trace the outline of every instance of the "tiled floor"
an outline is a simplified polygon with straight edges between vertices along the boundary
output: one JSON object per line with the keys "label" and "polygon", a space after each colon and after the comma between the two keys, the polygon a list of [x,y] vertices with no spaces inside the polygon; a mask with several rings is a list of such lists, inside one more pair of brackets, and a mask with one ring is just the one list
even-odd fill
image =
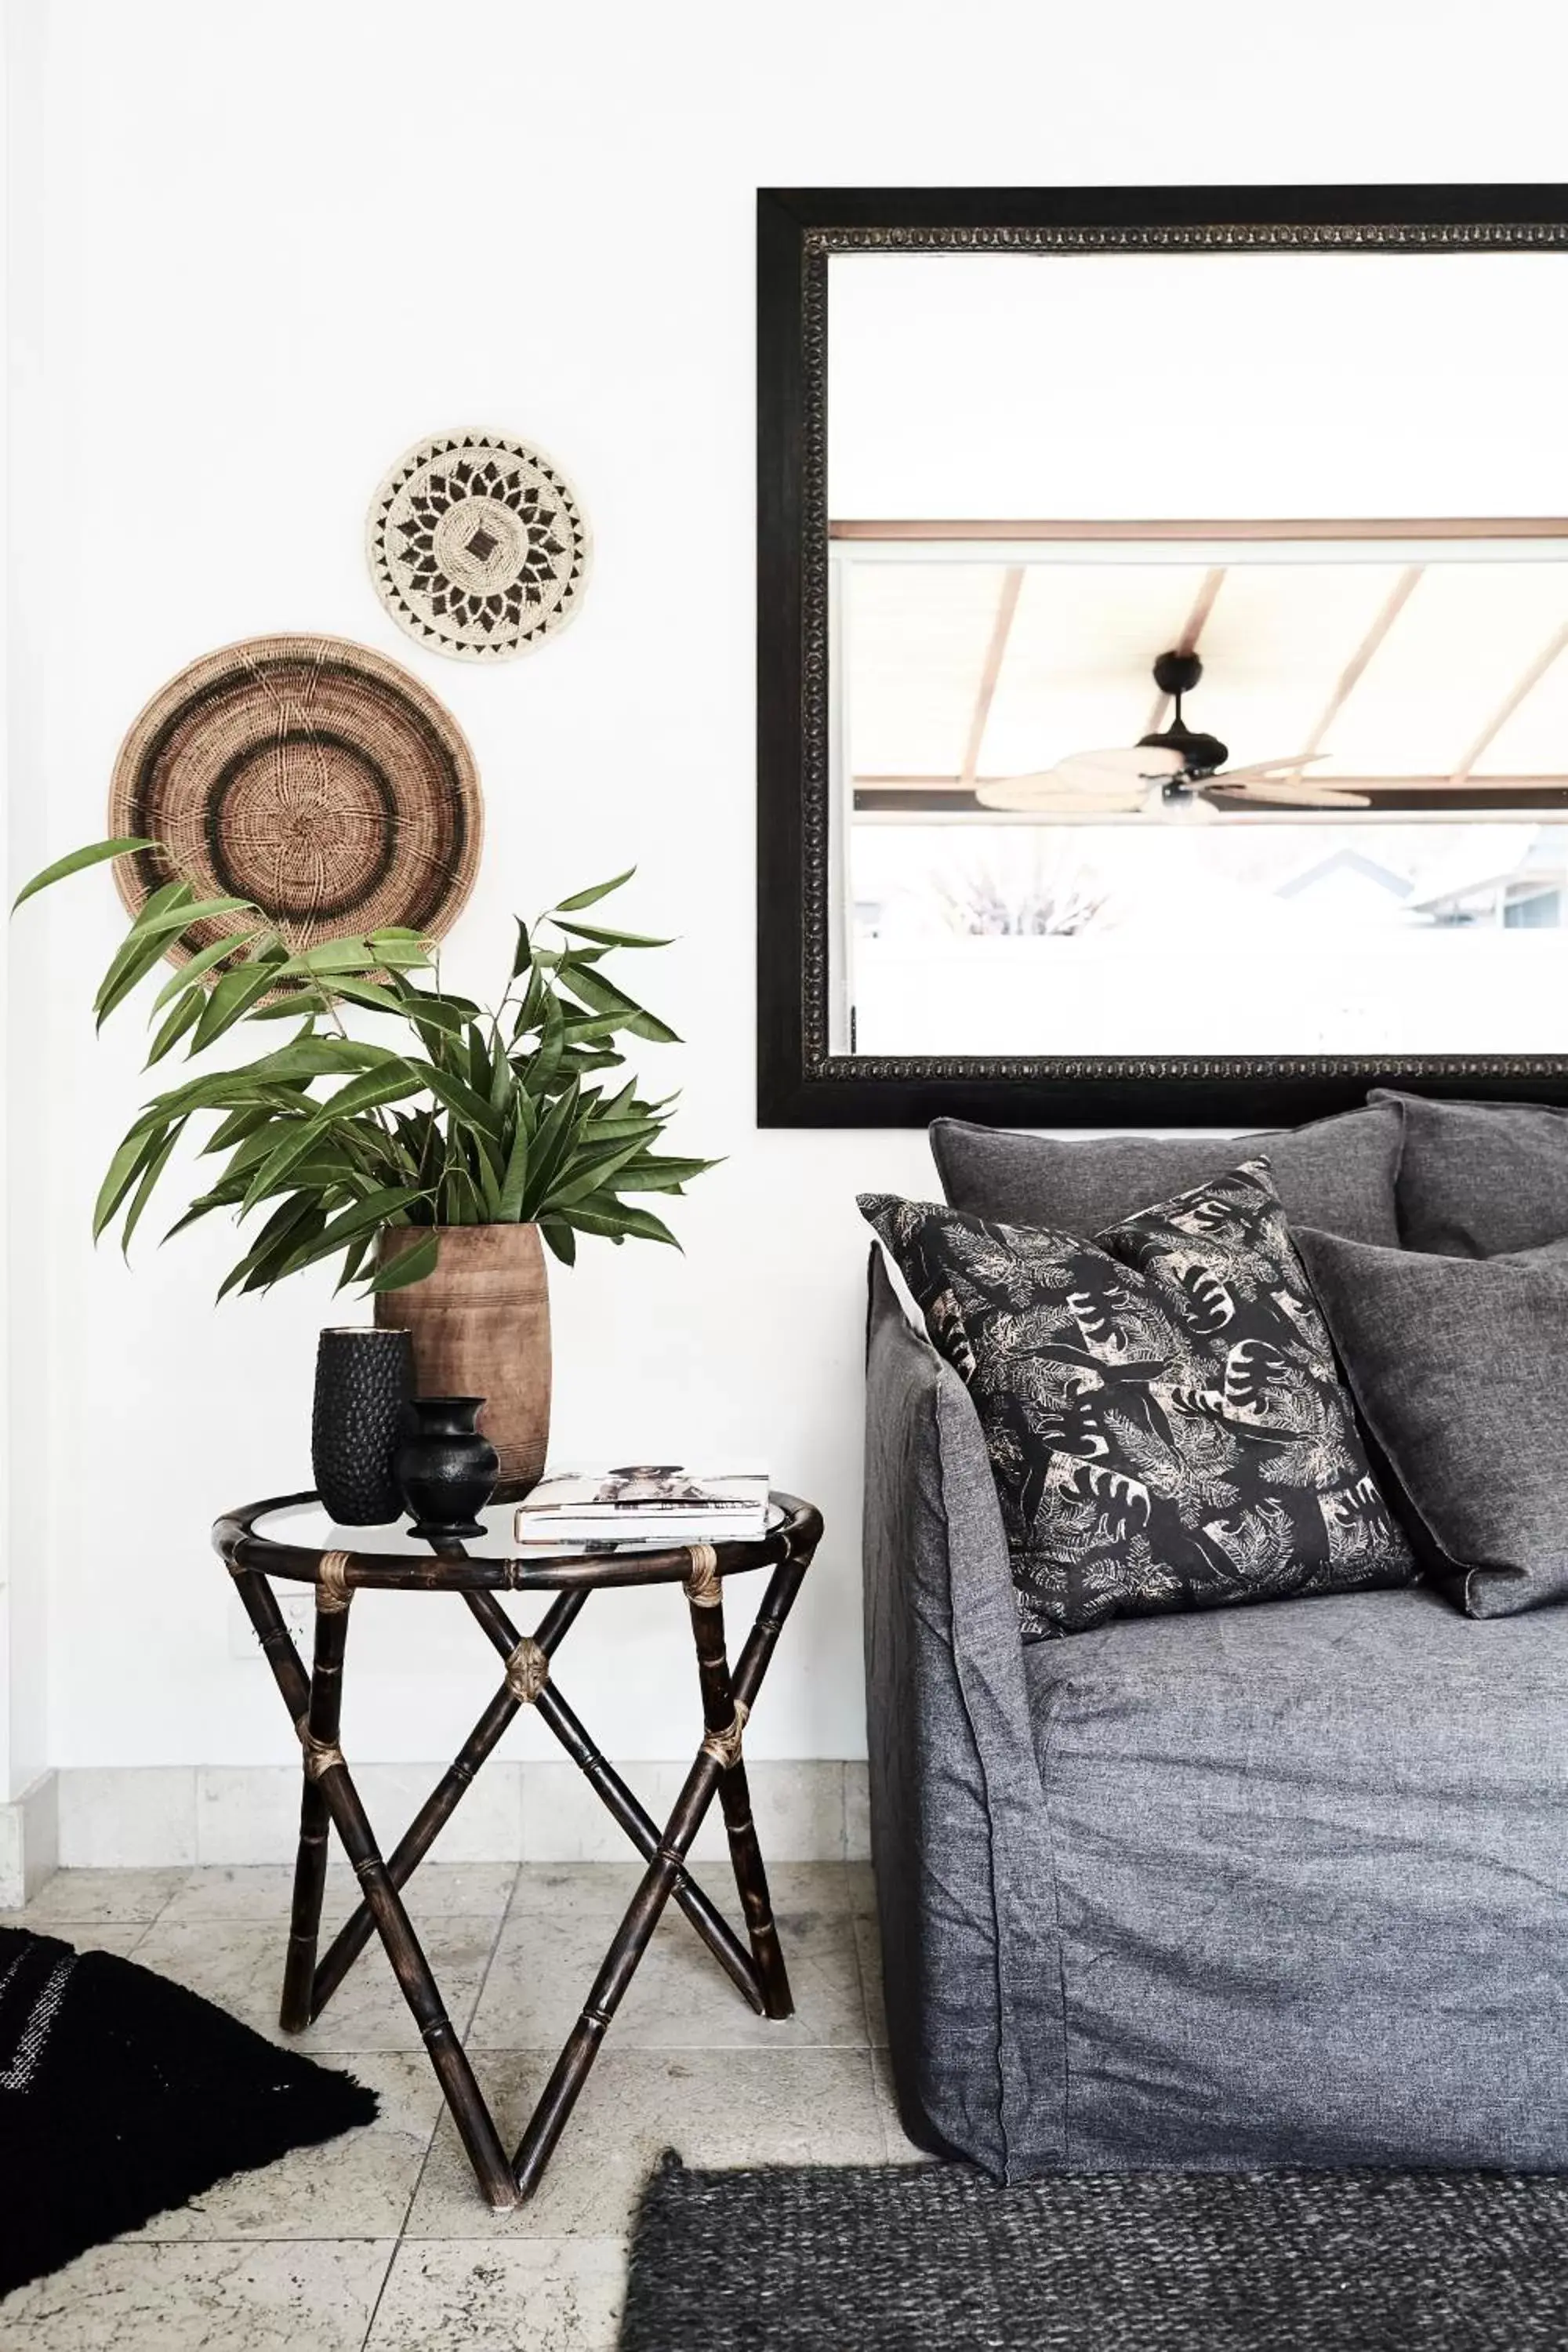
{"label": "tiled floor", "polygon": [[[864,1864],[790,1864],[770,1874],[797,2005],[794,2020],[773,2026],[751,2014],[677,1913],[668,1912],[540,2190],[520,2212],[496,2216],[479,2199],[380,1946],[371,1945],[322,2021],[298,2043],[374,2085],[383,2104],[374,2126],[221,2184],[207,2196],[0,2302],[0,2348],[20,2352],[605,2352],[616,2337],[627,2228],[640,2181],[667,2145],[695,2164],[876,2160],[912,2156],[894,2115],[886,2073],[870,1874]],[[635,1864],[426,1864],[408,1889],[409,1907],[508,2144],[517,2137],[637,1877]],[[188,1985],[272,2035],[291,1874],[277,1867],[193,1870],[61,1872],[16,1921],[128,1956]],[[353,1881],[334,1868],[328,1920],[350,1907]],[[721,1864],[700,1873],[710,1891],[740,1922]]]}

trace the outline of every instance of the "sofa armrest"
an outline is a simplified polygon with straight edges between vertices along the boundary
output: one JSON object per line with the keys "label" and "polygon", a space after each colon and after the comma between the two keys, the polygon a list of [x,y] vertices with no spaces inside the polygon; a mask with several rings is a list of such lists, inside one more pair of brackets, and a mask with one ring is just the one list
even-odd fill
{"label": "sofa armrest", "polygon": [[[925,2147],[959,2149],[1005,2176],[1019,2153],[1008,2074],[1003,1941],[1013,1912],[1008,1874],[1030,1882],[1049,1872],[1040,1786],[1028,1717],[1016,1608],[999,1504],[977,1416],[965,1386],[906,1316],[877,1248],[870,1265],[864,1518],[865,1607],[871,1835],[882,1930],[889,2041],[905,2131]],[[1029,1908],[1047,1890],[1034,1885]]]}

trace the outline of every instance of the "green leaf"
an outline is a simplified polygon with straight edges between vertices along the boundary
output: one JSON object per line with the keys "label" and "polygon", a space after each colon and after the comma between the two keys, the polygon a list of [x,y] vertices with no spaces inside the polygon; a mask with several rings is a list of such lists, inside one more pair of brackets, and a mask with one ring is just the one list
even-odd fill
{"label": "green leaf", "polygon": [[132,935],[143,938],[179,932],[197,922],[232,913],[258,911],[251,901],[234,897],[220,897],[198,900],[186,884],[186,901],[154,909],[153,898],[149,900],[132,922]]}
{"label": "green leaf", "polygon": [[64,856],[36,874],[22,887],[12,902],[12,912],[35,895],[57,882],[100,863],[158,847],[158,842],[147,837],[117,837],[94,843]]}
{"label": "green leaf", "polygon": [[121,1233],[121,1249],[128,1260],[132,1235],[186,1122],[179,1119],[170,1127],[155,1151],[148,1159],[136,1192],[126,1214]]}
{"label": "green leaf", "polygon": [[501,1182],[497,1222],[514,1223],[520,1221],[527,1180],[530,1151],[530,1137],[521,1118],[516,1126]]}
{"label": "green leaf", "polygon": [[679,1249],[680,1245],[668,1227],[650,1212],[636,1209],[620,1202],[606,1203],[583,1202],[562,1212],[568,1223],[585,1232],[616,1239],[630,1236],[663,1242]]}
{"label": "green leaf", "polygon": [[502,1129],[486,1097],[452,1074],[426,1062],[413,1061],[410,1066],[418,1073],[425,1086],[438,1097],[459,1121],[477,1135],[489,1135],[500,1145]]}
{"label": "green leaf", "polygon": [[237,1287],[246,1292],[266,1286],[290,1251],[308,1233],[318,1230],[326,1218],[321,1206],[310,1195],[295,1195],[286,1200],[267,1222],[252,1248],[226,1276],[216,1294],[219,1299]]}
{"label": "green leaf", "polygon": [[521,918],[516,918],[517,939],[510,975],[513,981],[531,966],[532,960],[532,949],[528,927]]}
{"label": "green leaf", "polygon": [[675,1192],[705,1171],[722,1163],[719,1160],[681,1159],[671,1156],[650,1155],[645,1159],[632,1161],[618,1171],[616,1181],[617,1190],[641,1192]]}
{"label": "green leaf", "polygon": [[181,998],[159,1028],[151,1045],[144,1066],[151,1067],[164,1056],[177,1041],[196,1021],[201,1011],[202,998],[199,990]]}
{"label": "green leaf", "polygon": [[366,1286],[365,1296],[370,1296],[405,1286],[425,1278],[436,1268],[439,1249],[439,1236],[433,1229],[427,1235],[382,1265]]}
{"label": "green leaf", "polygon": [[611,879],[563,899],[552,911],[557,914],[581,911],[609,895],[633,877],[637,870],[635,866]]}
{"label": "green leaf", "polygon": [[163,941],[155,935],[150,943],[139,927],[142,919],[189,904],[195,896],[188,883],[176,879],[155,891],[146,903],[137,925],[133,925],[113,956],[95,995],[94,1009],[99,1028],[116,1006],[163,954]]}
{"label": "green leaf", "polygon": [[570,1225],[556,1220],[541,1220],[540,1230],[547,1244],[558,1259],[569,1267],[574,1265],[576,1253],[575,1234]]}
{"label": "green leaf", "polygon": [[100,1185],[93,1211],[92,1230],[94,1241],[100,1238],[132,1184],[136,1181],[149,1157],[156,1152],[164,1128],[161,1124],[150,1133],[134,1128],[117,1149]]}
{"label": "green leaf", "polygon": [[203,1005],[189,1051],[193,1055],[200,1053],[240,1020],[275,984],[276,968],[267,963],[245,963],[219,979]]}
{"label": "green leaf", "polygon": [[641,1139],[614,1147],[602,1153],[581,1150],[569,1160],[554,1181],[541,1206],[540,1213],[563,1209],[605,1189],[613,1191],[612,1179],[618,1169],[642,1152]]}
{"label": "green leaf", "polygon": [[614,948],[644,949],[662,948],[674,943],[671,939],[561,921],[557,927],[571,937],[584,939],[602,946]]}
{"label": "green leaf", "polygon": [[342,1129],[356,1113],[405,1097],[421,1089],[422,1076],[408,1063],[397,1062],[395,1067],[366,1071],[322,1102],[309,1119],[299,1122],[293,1133],[286,1135],[258,1167],[247,1189],[245,1204],[247,1209],[266,1196],[278,1179],[308,1152],[325,1132]]}
{"label": "green leaf", "polygon": [[658,1043],[679,1043],[677,1034],[646,1008],[596,971],[584,971],[574,969],[562,973],[563,984],[595,1013],[617,1015],[619,1025],[630,1033]]}
{"label": "green leaf", "polygon": [[280,1270],[280,1277],[298,1271],[363,1235],[373,1234],[426,1195],[410,1188],[384,1188],[332,1216],[316,1235],[292,1251]]}
{"label": "green leaf", "polygon": [[156,1013],[172,997],[198,985],[212,967],[265,933],[258,929],[219,939],[192,956],[184,965],[176,971],[153,1001],[152,1012]]}

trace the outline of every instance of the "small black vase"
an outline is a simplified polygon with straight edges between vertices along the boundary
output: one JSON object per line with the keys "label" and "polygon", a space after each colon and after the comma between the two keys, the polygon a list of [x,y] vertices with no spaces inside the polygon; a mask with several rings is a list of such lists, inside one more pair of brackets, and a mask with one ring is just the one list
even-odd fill
{"label": "small black vase", "polygon": [[394,1462],[402,1435],[404,1409],[413,1387],[412,1341],[407,1330],[361,1327],[323,1329],[320,1338],[315,1381],[311,1457],[316,1490],[333,1521],[345,1526],[379,1525],[396,1520],[402,1513]]}
{"label": "small black vase", "polygon": [[413,1400],[405,1408],[404,1437],[396,1454],[396,1475],[404,1503],[415,1518],[412,1535],[434,1545],[477,1539],[486,1533],[476,1516],[491,1499],[500,1467],[496,1450],[475,1426],[485,1400],[479,1397],[447,1397]]}

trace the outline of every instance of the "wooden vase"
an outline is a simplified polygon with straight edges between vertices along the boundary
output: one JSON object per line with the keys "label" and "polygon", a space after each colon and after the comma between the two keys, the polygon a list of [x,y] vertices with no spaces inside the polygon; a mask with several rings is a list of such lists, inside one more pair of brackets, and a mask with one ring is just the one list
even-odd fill
{"label": "wooden vase", "polygon": [[[415,1394],[421,1397],[472,1396],[485,1399],[479,1425],[500,1458],[495,1499],[514,1500],[528,1493],[542,1474],[548,1444],[552,1388],[551,1332],[547,1278],[540,1234],[532,1223],[440,1227],[437,1265],[424,1280],[375,1297],[376,1325],[408,1329],[413,1343]],[[378,1244],[378,1263],[384,1265],[429,1234],[428,1226],[384,1229]]]}

